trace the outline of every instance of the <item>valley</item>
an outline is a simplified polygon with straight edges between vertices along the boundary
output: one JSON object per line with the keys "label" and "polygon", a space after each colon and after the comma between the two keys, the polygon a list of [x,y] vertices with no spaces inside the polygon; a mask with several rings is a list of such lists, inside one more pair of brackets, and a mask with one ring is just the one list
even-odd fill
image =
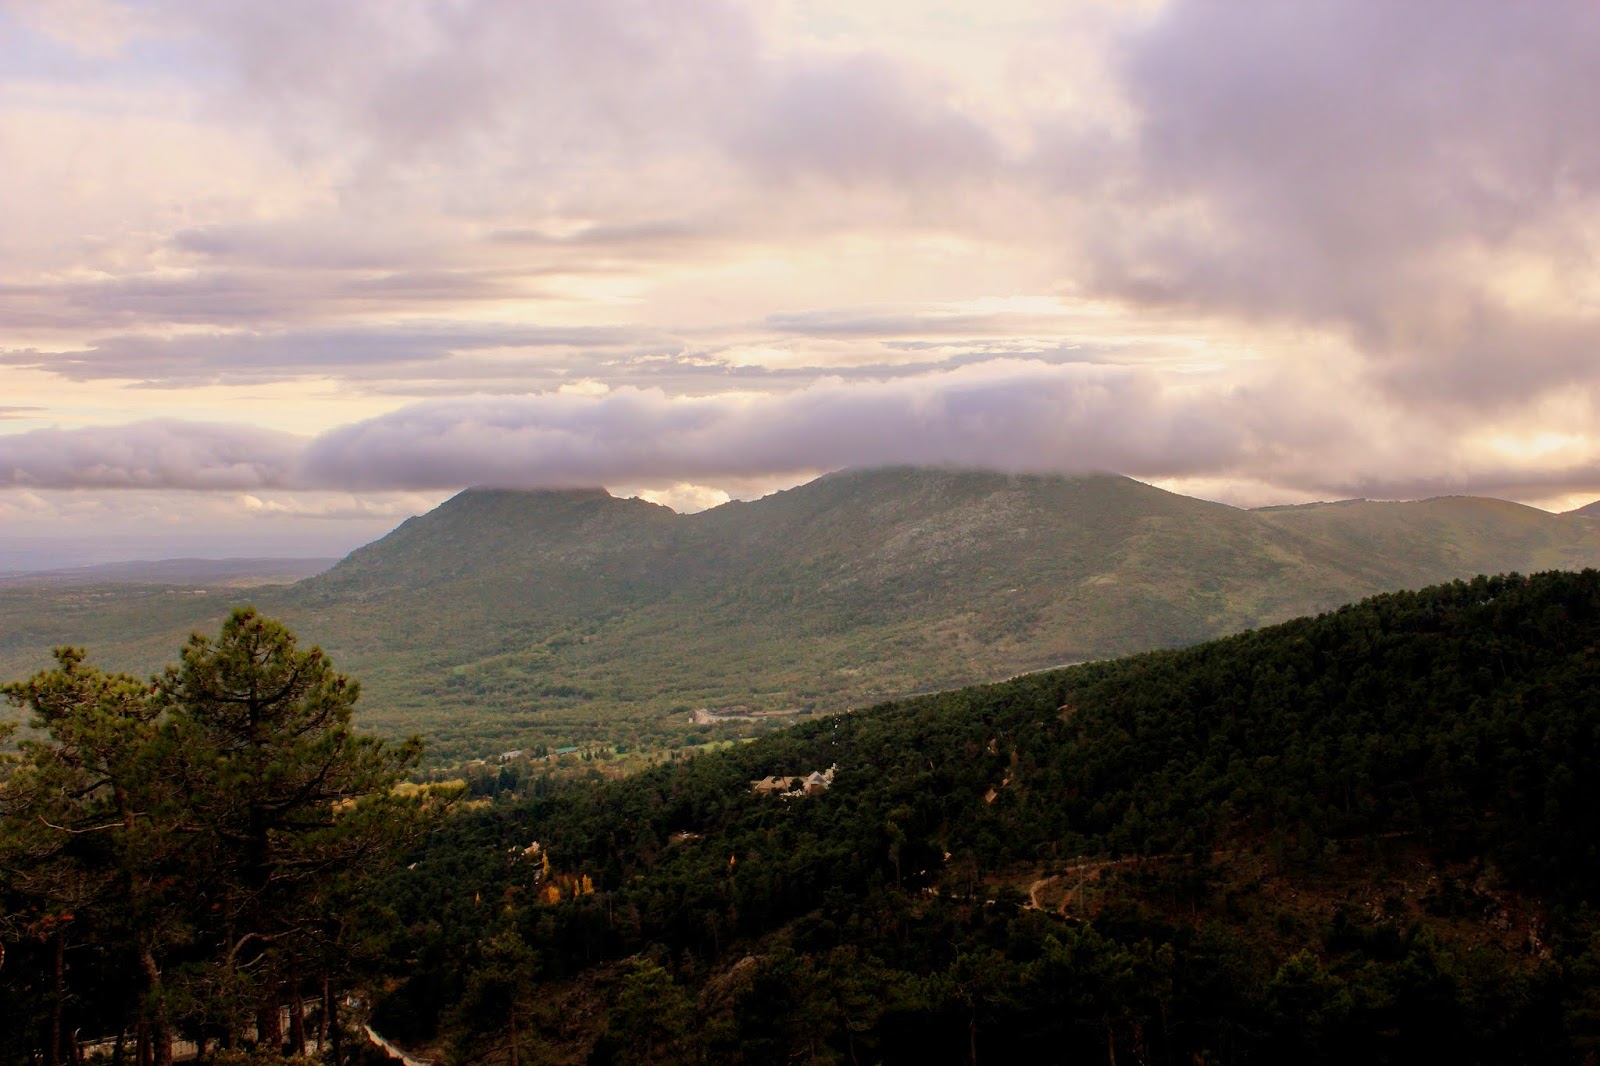
{"label": "valley", "polygon": [[[58,1016],[87,1033],[112,1034],[135,986],[109,977],[132,951],[160,951],[180,992],[162,1040],[242,1033],[268,1059],[283,1045],[328,1048],[313,1025],[376,1032],[421,1062],[949,1061],[1052,1061],[1060,1057],[1189,1061],[1412,1062],[1439,1051],[1462,1063],[1577,1061],[1596,1045],[1596,865],[1586,818],[1598,801],[1600,569],[1457,579],[1186,646],[1019,672],[1009,680],[809,715],[737,744],[736,731],[777,725],[751,701],[690,708],[709,743],[676,745],[632,763],[626,741],[507,750],[467,766],[420,765],[421,747],[347,733],[358,690],[277,624],[241,610],[154,689],[97,674],[65,655],[59,671],[13,692],[47,718],[49,745],[24,749],[0,780],[11,936],[5,981],[20,1034],[47,1031]],[[460,583],[494,560],[530,590],[540,570],[580,621],[587,578],[633,596],[636,613],[727,603],[734,576],[781,564],[759,550],[707,577],[716,542],[656,510],[590,493],[474,499],[458,506],[513,509],[500,552],[461,552],[448,509],[279,594],[326,613],[367,602],[425,603],[444,561]],[[1524,522],[1520,549],[1533,558],[1584,550],[1588,526],[1486,500],[1228,513],[1242,539],[1229,552],[1204,525],[1163,542],[1242,563],[1251,545],[1345,538],[1371,580],[1430,534],[1435,566],[1457,565]],[[883,515],[821,569],[848,579],[778,609],[819,627],[873,582],[894,599],[906,529]],[[269,834],[266,881],[246,848],[212,874],[214,846],[191,843],[205,822],[248,844],[236,788],[270,812],[283,774],[324,796]],[[1128,517],[1078,511],[1120,531],[1078,565],[1100,591],[1161,573],[1150,514]],[[173,624],[202,597],[179,586],[83,586],[70,603],[88,621],[104,606]],[[259,956],[286,984],[212,986],[214,965],[235,966],[223,912],[274,930]],[[936,572],[990,569],[990,605],[1021,593],[1017,557],[948,548],[938,523],[922,517]],[[1127,481],[1022,485],[1032,495],[1118,492],[1195,517],[1194,503]],[[213,881],[272,889],[277,908],[209,903]],[[1240,598],[1250,582],[1195,570],[1175,587]],[[110,793],[86,780],[86,750],[124,785]],[[265,1001],[299,1028],[286,1037],[246,1008]],[[957,594],[934,579],[916,601],[949,611]],[[242,709],[261,703],[286,731],[262,735]],[[316,1003],[300,966],[349,995]],[[109,821],[104,805],[138,793],[138,809]],[[1017,521],[1016,499],[974,507]],[[638,538],[640,519],[680,540]],[[818,522],[773,529],[797,542]],[[166,914],[154,934],[130,914]],[[702,581],[694,600],[675,565]],[[684,649],[709,639],[682,626]],[[885,615],[853,616],[864,632]]]}
{"label": "valley", "polygon": [[291,585],[241,589],[215,585],[113,583],[0,585],[0,675],[21,677],[45,664],[53,644],[83,644],[102,666],[144,673],[160,667],[191,629],[211,629],[238,603],[249,602],[315,640],[364,686],[357,722],[382,735],[424,734],[433,762],[451,763],[515,748],[601,744],[627,752],[681,749],[773,728],[785,714],[817,714],[1056,666],[1196,642],[1332,607],[1382,591],[1489,573],[1600,566],[1600,523],[1491,499],[1451,497],[1407,503],[1357,501],[1250,511],[1183,497],[1120,476],[1062,477],[919,468],[844,471],[774,496],[688,515],[596,490],[527,492],[468,490],[318,574]]}

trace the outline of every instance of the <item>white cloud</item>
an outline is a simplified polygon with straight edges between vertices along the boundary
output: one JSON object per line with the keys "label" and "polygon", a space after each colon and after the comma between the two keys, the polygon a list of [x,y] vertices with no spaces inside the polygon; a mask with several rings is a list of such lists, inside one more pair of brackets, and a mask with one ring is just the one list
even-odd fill
{"label": "white cloud", "polygon": [[636,496],[649,502],[669,507],[681,513],[690,513],[705,510],[729,502],[732,497],[723,489],[683,482],[679,482],[666,488],[630,491],[613,489],[613,492],[625,496]]}

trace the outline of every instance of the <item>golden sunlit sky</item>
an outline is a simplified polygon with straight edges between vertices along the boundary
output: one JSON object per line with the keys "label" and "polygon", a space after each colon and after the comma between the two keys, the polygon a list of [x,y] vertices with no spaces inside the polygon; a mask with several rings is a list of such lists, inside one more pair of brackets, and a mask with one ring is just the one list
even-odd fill
{"label": "golden sunlit sky", "polygon": [[748,0],[0,0],[0,568],[133,556],[341,554],[466,486],[602,486],[687,509],[763,494],[839,467],[914,462],[1062,472],[1113,471],[1235,505],[1476,493],[1562,510],[1600,498],[1600,107],[1600,7],[1578,0],[1066,0]]}

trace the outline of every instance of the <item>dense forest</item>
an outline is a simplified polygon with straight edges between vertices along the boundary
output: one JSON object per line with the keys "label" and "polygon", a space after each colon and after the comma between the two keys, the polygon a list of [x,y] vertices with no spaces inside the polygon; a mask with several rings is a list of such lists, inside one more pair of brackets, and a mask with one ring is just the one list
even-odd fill
{"label": "dense forest", "polygon": [[[393,930],[378,1028],[454,1061],[1142,1061],[1146,1062],[1587,1061],[1600,1045],[1600,864],[1589,819],[1600,800],[1600,572],[1486,578],[1404,593],[1198,647],[1078,667],[851,713],[621,781],[571,788],[458,816],[386,883],[381,899]],[[837,766],[832,787],[811,796],[756,795],[751,781]]]}
{"label": "dense forest", "polygon": [[[260,1021],[260,1006],[304,993],[321,960],[386,1037],[452,1063],[615,1062],[1414,1062],[1585,1062],[1600,1054],[1600,865],[1588,813],[1600,806],[1600,571],[1483,578],[1393,595],[1204,645],[1069,668],[850,712],[615,781],[514,780],[438,821],[417,813],[404,855],[354,866],[316,891],[310,878],[285,881],[282,914],[304,915],[208,1014],[208,986],[190,979],[183,996],[110,976],[135,947],[126,901],[106,889],[51,927],[37,917],[63,901],[16,910],[26,884],[6,879],[5,1061],[34,1061],[52,1025],[129,1024],[163,1008],[171,1025],[211,1038],[209,1054],[274,1056],[297,1041]],[[215,885],[191,865],[164,900],[172,974],[220,973],[218,922],[198,900],[228,895],[253,868],[220,838]],[[180,668],[159,685],[157,732],[179,728],[206,705]],[[325,801],[329,818],[391,795],[404,752],[391,752],[364,799]],[[71,836],[49,862],[101,862],[89,836]],[[0,795],[14,807],[24,759]],[[44,707],[37,680],[13,696]],[[251,1048],[251,1009],[267,1039]],[[206,644],[183,661],[209,662]]]}
{"label": "dense forest", "polygon": [[28,709],[34,731],[10,755],[0,750],[0,1061],[81,1064],[87,1042],[118,1064],[168,1066],[177,1054],[232,1063],[323,1047],[335,1061],[351,1043],[338,1007],[351,990],[352,959],[360,957],[363,888],[439,811],[439,790],[397,788],[420,756],[420,742],[396,746],[352,732],[349,719],[360,687],[334,670],[319,649],[301,650],[287,629],[246,609],[227,620],[217,639],[193,636],[177,665],[149,681],[98,670],[75,648],[58,649],[56,668],[4,687],[4,695]]}

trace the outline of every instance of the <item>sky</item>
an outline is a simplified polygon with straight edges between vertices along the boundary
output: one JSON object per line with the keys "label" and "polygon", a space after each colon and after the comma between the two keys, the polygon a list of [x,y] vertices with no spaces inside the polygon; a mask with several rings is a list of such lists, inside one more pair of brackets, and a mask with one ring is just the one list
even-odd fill
{"label": "sky", "polygon": [[1328,499],[1488,494],[1560,511],[1600,498],[1600,6],[1575,0],[439,0],[0,0],[0,569],[121,557],[342,554],[467,486],[603,486],[688,510],[760,495],[845,466],[932,463],[1071,473],[1111,471],[1240,506]]}

